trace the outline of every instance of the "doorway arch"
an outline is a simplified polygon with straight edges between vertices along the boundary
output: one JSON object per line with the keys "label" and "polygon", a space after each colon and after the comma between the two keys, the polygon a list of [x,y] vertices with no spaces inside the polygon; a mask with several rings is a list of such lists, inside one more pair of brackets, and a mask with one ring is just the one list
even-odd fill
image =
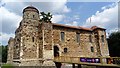
{"label": "doorway arch", "polygon": [[58,46],[54,46],[54,57],[58,57],[59,55],[59,50]]}
{"label": "doorway arch", "polygon": [[[54,46],[54,57],[59,57],[59,50],[58,46]],[[56,68],[61,68],[61,65],[63,65],[59,62],[55,62],[55,64]]]}

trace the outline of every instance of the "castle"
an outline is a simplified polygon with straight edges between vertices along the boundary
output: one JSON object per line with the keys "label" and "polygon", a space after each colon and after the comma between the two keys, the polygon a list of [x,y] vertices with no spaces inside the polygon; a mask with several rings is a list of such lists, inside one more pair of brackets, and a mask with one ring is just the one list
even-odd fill
{"label": "castle", "polygon": [[49,22],[41,21],[40,20],[40,15],[39,17],[40,12],[36,8],[32,6],[27,6],[23,11],[23,18],[15,32],[15,38],[10,38],[8,42],[8,57],[7,61],[10,63],[17,63],[21,65],[54,65],[54,63],[52,60],[57,56],[61,56],[80,57],[109,57],[109,53],[108,46],[106,38],[106,33],[105,31],[106,29],[100,27],[94,26],[90,28],[88,28],[77,26],[70,26],[59,24]]}

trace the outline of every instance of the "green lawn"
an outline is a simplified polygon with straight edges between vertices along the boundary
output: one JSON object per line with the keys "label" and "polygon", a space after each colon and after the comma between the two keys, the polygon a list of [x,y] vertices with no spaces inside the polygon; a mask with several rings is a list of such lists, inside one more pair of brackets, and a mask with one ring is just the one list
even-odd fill
{"label": "green lawn", "polygon": [[13,68],[13,65],[11,64],[3,64],[2,63],[1,68]]}

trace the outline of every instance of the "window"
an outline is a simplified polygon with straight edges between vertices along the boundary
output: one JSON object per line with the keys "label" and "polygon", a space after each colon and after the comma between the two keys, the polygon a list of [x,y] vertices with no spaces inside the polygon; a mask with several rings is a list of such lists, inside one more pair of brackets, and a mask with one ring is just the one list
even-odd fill
{"label": "window", "polygon": [[66,40],[64,38],[64,32],[61,32],[61,41],[62,41]]}
{"label": "window", "polygon": [[80,33],[76,33],[76,39],[79,44],[80,41]]}
{"label": "window", "polygon": [[94,49],[92,45],[91,48],[91,52],[94,52]]}
{"label": "window", "polygon": [[34,42],[34,37],[32,37],[32,42]]}
{"label": "window", "polygon": [[104,42],[104,35],[102,35],[101,38],[102,42]]}
{"label": "window", "polygon": [[36,15],[33,15],[33,19],[35,16]]}
{"label": "window", "polygon": [[18,39],[17,37],[17,41],[21,41]]}
{"label": "window", "polygon": [[16,46],[16,50],[18,47],[19,46]]}
{"label": "window", "polygon": [[67,48],[64,48],[64,53],[67,53]]}
{"label": "window", "polygon": [[89,41],[92,42],[92,35],[89,35]]}

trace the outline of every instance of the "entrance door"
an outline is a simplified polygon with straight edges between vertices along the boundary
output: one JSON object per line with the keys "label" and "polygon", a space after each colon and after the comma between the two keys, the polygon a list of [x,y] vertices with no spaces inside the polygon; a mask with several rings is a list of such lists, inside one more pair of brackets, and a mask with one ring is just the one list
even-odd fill
{"label": "entrance door", "polygon": [[[59,48],[56,46],[54,46],[54,57],[58,57],[59,55]],[[55,62],[56,68],[61,68],[61,65],[63,65],[59,62]]]}
{"label": "entrance door", "polygon": [[54,57],[60,56],[59,55],[59,48],[56,46],[54,46]]}

